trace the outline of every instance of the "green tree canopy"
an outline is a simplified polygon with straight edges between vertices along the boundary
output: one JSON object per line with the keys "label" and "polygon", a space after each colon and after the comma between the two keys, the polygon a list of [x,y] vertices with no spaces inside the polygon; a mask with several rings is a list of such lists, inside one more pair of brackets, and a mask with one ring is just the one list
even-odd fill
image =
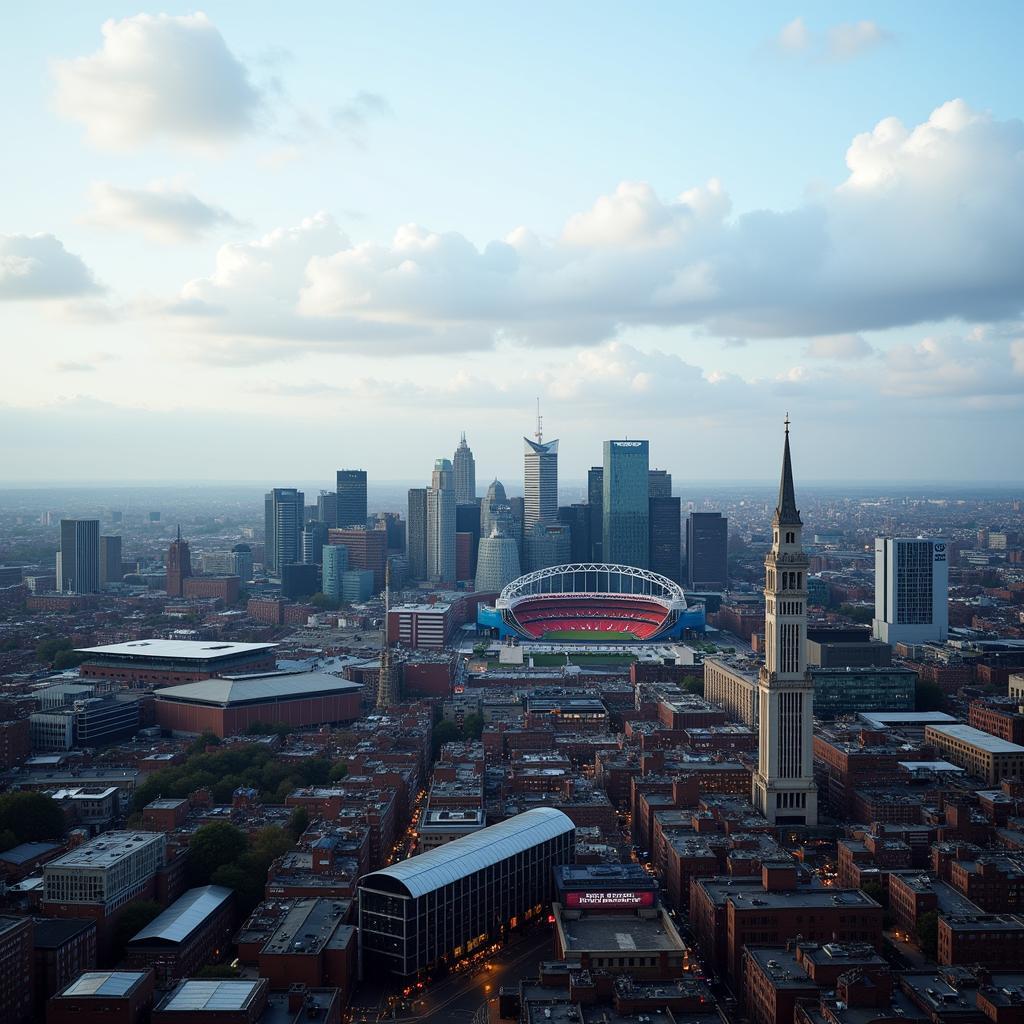
{"label": "green tree canopy", "polygon": [[245,834],[235,826],[227,822],[215,822],[198,828],[190,843],[188,864],[190,876],[194,885],[204,885],[209,883],[214,873],[222,866],[235,863],[245,851],[248,845]]}
{"label": "green tree canopy", "polygon": [[156,901],[140,900],[127,904],[118,915],[114,927],[112,938],[113,949],[117,959],[121,957],[128,943],[136,933],[146,926],[162,912],[162,905]]}
{"label": "green tree canopy", "polygon": [[477,740],[481,737],[484,725],[483,717],[479,714],[471,713],[465,716],[462,732],[466,739],[470,739]]}
{"label": "green tree canopy", "polygon": [[918,917],[915,929],[915,938],[922,952],[933,960],[937,954],[938,930],[938,912],[933,910],[925,913]]}
{"label": "green tree canopy", "polygon": [[939,711],[943,709],[945,702],[945,696],[941,688],[934,682],[918,679],[915,685],[915,711]]}
{"label": "green tree canopy", "polygon": [[289,820],[288,828],[294,840],[298,841],[308,827],[310,821],[308,810],[303,806],[299,806],[294,809]]}
{"label": "green tree canopy", "polygon": [[63,811],[53,799],[41,793],[25,791],[19,791],[0,796],[0,831],[10,830],[17,839],[18,843],[55,840],[63,836],[66,829],[66,822]]}
{"label": "green tree canopy", "polygon": [[462,738],[462,734],[456,723],[445,720],[434,726],[432,736],[433,756],[435,760],[438,758],[442,746],[446,743],[457,741]]}

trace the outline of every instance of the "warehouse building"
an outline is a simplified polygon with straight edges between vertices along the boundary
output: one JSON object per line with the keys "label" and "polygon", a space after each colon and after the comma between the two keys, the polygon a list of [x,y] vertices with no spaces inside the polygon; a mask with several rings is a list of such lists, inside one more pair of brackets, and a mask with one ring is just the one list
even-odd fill
{"label": "warehouse building", "polygon": [[85,678],[99,678],[118,681],[126,685],[152,684],[163,685],[192,682],[229,673],[237,674],[272,671],[275,667],[274,644],[156,639],[143,639],[128,642],[80,649],[76,651],[86,657],[80,668],[80,675]]}
{"label": "warehouse building", "polygon": [[364,876],[359,885],[360,972],[382,969],[410,978],[444,964],[451,964],[500,939],[507,931],[548,912],[553,895],[553,867],[573,862],[575,828],[570,818],[555,808],[541,807],[520,814],[438,848]]}

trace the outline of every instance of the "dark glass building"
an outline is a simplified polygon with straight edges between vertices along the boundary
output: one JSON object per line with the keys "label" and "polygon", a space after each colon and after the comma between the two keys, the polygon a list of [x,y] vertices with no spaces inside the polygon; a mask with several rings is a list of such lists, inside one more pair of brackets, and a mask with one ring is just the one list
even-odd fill
{"label": "dark glass building", "polygon": [[549,912],[554,893],[554,866],[574,862],[575,826],[569,817],[555,808],[539,807],[363,877],[359,884],[360,976],[383,970],[408,978],[450,964],[499,939],[508,931]]}
{"label": "dark glass building", "polygon": [[663,575],[676,582],[680,582],[681,572],[681,506],[679,497],[665,496],[650,496],[649,501],[649,535],[650,569]]}
{"label": "dark glass building", "polygon": [[337,527],[342,528],[356,526],[366,526],[368,513],[367,508],[367,475],[365,470],[338,470],[336,478]]}
{"label": "dark glass building", "polygon": [[687,574],[686,583],[689,590],[723,590],[727,588],[728,578],[727,568],[728,546],[728,519],[717,512],[691,512],[687,518],[686,529]]}

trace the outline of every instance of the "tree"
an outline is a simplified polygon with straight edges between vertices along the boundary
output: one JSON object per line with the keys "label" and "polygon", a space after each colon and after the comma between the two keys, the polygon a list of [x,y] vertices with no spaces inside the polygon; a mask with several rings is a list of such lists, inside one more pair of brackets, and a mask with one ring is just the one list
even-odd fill
{"label": "tree", "polygon": [[0,831],[9,830],[14,833],[19,843],[60,839],[67,828],[63,811],[53,799],[40,793],[25,791],[20,791],[0,796]]}
{"label": "tree", "polygon": [[77,667],[83,663],[87,658],[86,654],[71,650],[65,649],[57,652],[52,662],[52,667],[57,670],[64,670]]}
{"label": "tree", "polygon": [[69,638],[63,637],[49,637],[38,644],[35,651],[37,659],[42,662],[52,664],[58,653],[65,650],[70,651],[73,646]]}
{"label": "tree", "polygon": [[855,623],[868,624],[872,621],[873,615],[873,610],[870,606],[864,605],[854,605],[846,603],[841,605],[839,610],[841,614],[850,619]]}
{"label": "tree", "polygon": [[331,781],[339,781],[345,778],[348,772],[347,765],[344,761],[338,761],[330,768],[329,779]]}
{"label": "tree", "polygon": [[112,936],[112,941],[116,959],[120,959],[125,948],[134,935],[156,918],[162,911],[162,905],[156,901],[140,900],[128,904],[123,908],[117,917]]}
{"label": "tree", "polygon": [[885,890],[881,883],[876,881],[868,881],[861,885],[861,891],[874,900],[880,905],[884,907],[888,905],[888,901]]}
{"label": "tree", "polygon": [[435,760],[438,758],[441,747],[446,743],[460,740],[462,735],[457,725],[451,721],[443,720],[434,727],[432,737],[433,756]]}
{"label": "tree", "polygon": [[248,846],[245,835],[237,827],[226,822],[215,822],[198,828],[189,845],[189,871],[194,885],[207,885],[218,868],[237,862]]}
{"label": "tree", "polygon": [[703,696],[704,690],[704,683],[703,679],[690,678],[684,681],[684,690],[688,693]]}
{"label": "tree", "polygon": [[465,716],[463,727],[463,733],[466,739],[478,740],[481,737],[484,725],[483,717],[479,714],[471,713]]}
{"label": "tree", "polygon": [[930,958],[935,959],[937,952],[938,930],[938,911],[929,911],[918,917],[915,929],[915,938],[922,952]]}
{"label": "tree", "polygon": [[309,603],[317,607],[332,610],[338,609],[342,603],[338,600],[330,597],[322,592],[317,592],[310,597]]}
{"label": "tree", "polygon": [[308,810],[303,806],[298,806],[293,811],[290,817],[288,829],[296,843],[301,837],[308,827],[310,820]]}
{"label": "tree", "polygon": [[939,711],[943,709],[945,701],[945,696],[942,690],[936,683],[920,679],[915,683],[915,710],[920,711]]}

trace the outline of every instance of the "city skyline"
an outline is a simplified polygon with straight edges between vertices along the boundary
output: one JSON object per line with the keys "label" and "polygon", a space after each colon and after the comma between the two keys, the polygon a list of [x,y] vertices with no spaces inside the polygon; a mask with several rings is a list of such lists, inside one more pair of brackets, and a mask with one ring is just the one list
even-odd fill
{"label": "city skyline", "polygon": [[[29,8],[11,13],[20,44],[4,67],[6,137],[20,154],[0,202],[0,323],[11,344],[16,385],[0,405],[0,429],[20,439],[0,456],[0,481],[316,479],[328,465],[359,462],[377,479],[413,481],[466,430],[482,473],[515,479],[516,446],[539,395],[565,467],[593,465],[595,440],[644,436],[680,479],[761,480],[765,436],[786,409],[814,434],[801,471],[806,480],[952,481],[968,474],[997,483],[1021,478],[1024,450],[1004,440],[1024,431],[1024,338],[1019,267],[1024,220],[1024,129],[1013,49],[990,46],[1024,17],[1016,6],[894,8],[865,4],[812,12],[752,3],[724,30],[712,11],[648,7],[628,22],[612,7],[564,5],[534,34],[501,11],[423,12],[409,6],[384,29],[373,11],[317,9],[315,34],[271,7],[253,14],[215,4],[203,15],[172,3],[166,16],[80,4],[58,25]],[[339,442],[325,428],[342,410],[375,444]],[[589,58],[572,66],[582,26]],[[203,83],[201,103],[179,75]],[[898,436],[900,458],[879,459]],[[620,61],[623,46],[646,59]]]}

